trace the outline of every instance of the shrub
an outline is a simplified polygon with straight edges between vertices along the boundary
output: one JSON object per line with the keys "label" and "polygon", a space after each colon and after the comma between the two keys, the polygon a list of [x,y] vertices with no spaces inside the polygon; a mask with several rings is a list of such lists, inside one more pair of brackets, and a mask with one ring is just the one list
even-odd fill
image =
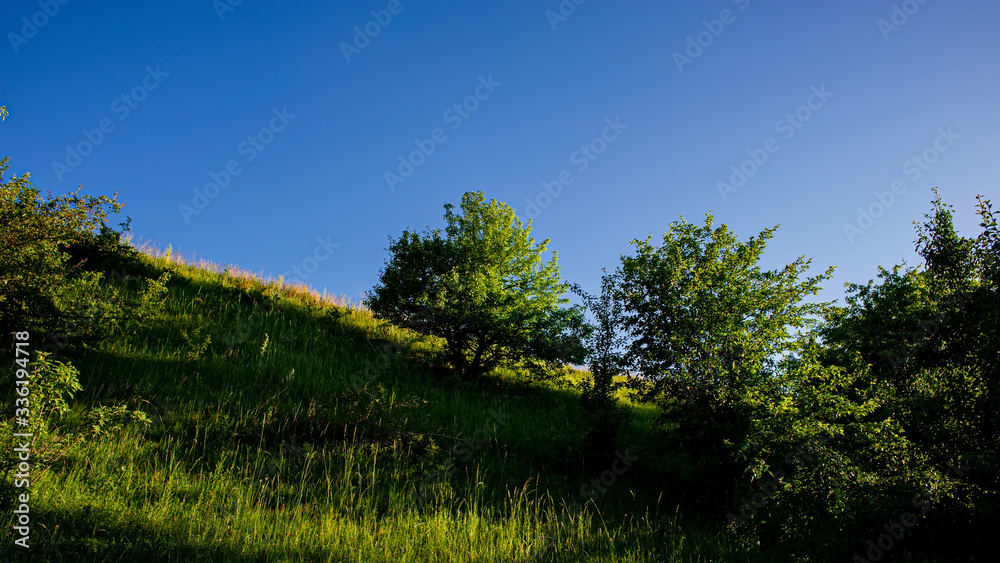
{"label": "shrub", "polygon": [[69,245],[89,240],[100,246],[118,245],[118,233],[107,226],[108,212],[119,213],[122,207],[115,197],[81,195],[79,191],[57,197],[43,197],[31,183],[28,174],[3,179],[9,168],[9,158],[5,157],[0,160],[0,329],[6,337],[11,331],[55,326],[61,315],[54,301],[54,291],[61,286],[69,271]]}

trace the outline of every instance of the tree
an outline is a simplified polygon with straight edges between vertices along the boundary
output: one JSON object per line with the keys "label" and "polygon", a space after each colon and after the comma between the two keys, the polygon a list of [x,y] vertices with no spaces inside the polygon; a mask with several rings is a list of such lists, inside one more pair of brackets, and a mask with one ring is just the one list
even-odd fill
{"label": "tree", "polygon": [[654,394],[672,389],[675,395],[708,392],[721,396],[766,381],[773,361],[787,350],[793,336],[793,330],[813,324],[810,315],[822,313],[826,304],[803,303],[803,299],[818,292],[820,281],[832,277],[832,266],[823,274],[800,281],[799,277],[807,270],[811,261],[803,256],[780,270],[762,271],[757,262],[777,227],[767,229],[744,243],[739,242],[725,224],[713,229],[713,217],[709,212],[704,228],[681,220],[671,224],[659,249],[646,241],[633,240],[637,255],[622,258],[620,295],[626,311],[625,325],[634,338],[629,348],[629,358],[646,378],[657,384],[652,390]]}
{"label": "tree", "polygon": [[487,204],[482,192],[470,192],[463,195],[460,214],[455,214],[453,204],[444,205],[447,228],[427,231],[421,234],[408,230],[390,244],[391,257],[381,272],[379,281],[365,302],[377,317],[444,339],[447,360],[458,375],[475,379],[498,366],[523,366],[539,376],[568,362],[580,363],[584,352],[578,332],[584,325],[582,311],[577,307],[563,307],[569,300],[563,297],[569,285],[560,280],[556,253],[544,264],[541,257],[550,240],[536,244],[530,236],[531,221],[525,228],[509,205],[492,200]]}
{"label": "tree", "polygon": [[608,274],[606,270],[602,278],[600,295],[590,295],[578,285],[573,284],[573,291],[580,296],[586,307],[594,316],[596,324],[586,329],[585,340],[587,351],[586,359],[590,368],[591,380],[586,380],[582,383],[581,403],[588,425],[588,444],[595,453],[608,455],[614,448],[618,432],[627,420],[628,411],[618,407],[615,395],[617,390],[624,386],[614,378],[629,374],[624,352],[628,337],[622,333],[623,314],[622,303],[616,297],[620,276],[616,273]]}
{"label": "tree", "polygon": [[779,270],[763,271],[757,262],[777,227],[765,230],[746,242],[739,242],[725,224],[713,229],[713,215],[708,213],[704,227],[683,220],[671,223],[660,247],[635,239],[636,255],[622,257],[619,296],[625,312],[624,326],[631,339],[626,357],[642,378],[633,380],[643,393],[643,398],[662,407],[661,419],[675,448],[691,459],[679,460],[708,492],[719,492],[741,472],[734,464],[735,448],[749,429],[753,414],[748,396],[775,388],[774,364],[793,347],[794,332],[815,322],[809,316],[821,313],[826,304],[802,302],[807,296],[817,294],[820,282],[832,276],[833,267],[821,275],[799,280],[811,262],[803,256]]}
{"label": "tree", "polygon": [[917,227],[916,251],[923,260],[922,267],[879,269],[878,281],[848,285],[847,306],[834,310],[821,334],[826,347],[825,363],[841,367],[849,356],[857,354],[870,369],[874,384],[887,389],[891,396],[873,416],[899,422],[908,438],[927,456],[927,466],[951,474],[956,486],[947,499],[937,503],[922,537],[935,537],[950,544],[975,545],[958,539],[983,537],[1000,524],[1000,480],[995,469],[1000,462],[1000,335],[1000,300],[998,272],[1000,260],[1000,231],[989,200],[977,196],[981,231],[976,237],[964,237],[955,232],[952,207],[943,203],[940,194],[934,189],[933,209]]}
{"label": "tree", "polygon": [[838,354],[860,354],[878,381],[886,383],[904,400],[895,416],[907,421],[911,436],[935,454],[935,463],[942,464],[962,454],[969,459],[994,448],[1000,435],[1000,374],[997,370],[1000,358],[998,279],[997,270],[1000,236],[990,202],[980,197],[978,208],[982,231],[976,238],[960,237],[954,230],[951,207],[944,204],[935,190],[934,209],[917,228],[916,250],[924,260],[923,268],[879,269],[879,283],[850,284],[846,307],[835,310],[822,334],[831,349],[826,356],[829,363],[843,364]]}
{"label": "tree", "polygon": [[64,196],[45,198],[31,182],[28,173],[5,180],[4,175],[9,168],[9,156],[0,160],[0,327],[5,335],[12,331],[34,327],[58,317],[59,312],[53,300],[53,292],[59,288],[68,271],[68,249],[72,244],[87,243],[105,247],[118,245],[118,233],[107,226],[108,212],[120,212],[122,206],[115,197],[82,195],[77,191]]}
{"label": "tree", "polygon": [[739,452],[745,463],[745,475],[739,480],[727,520],[731,526],[763,545],[791,554],[796,560],[847,561],[856,553],[866,553],[868,540],[878,540],[887,521],[898,525],[901,514],[921,512],[913,499],[933,501],[954,491],[954,484],[941,473],[926,464],[926,456],[910,441],[897,417],[880,415],[894,399],[893,391],[872,380],[870,370],[857,353],[851,356],[844,366],[822,364],[823,346],[813,334],[803,335],[798,352],[780,359],[777,376],[781,382],[779,393],[759,393],[748,397],[758,407]]}

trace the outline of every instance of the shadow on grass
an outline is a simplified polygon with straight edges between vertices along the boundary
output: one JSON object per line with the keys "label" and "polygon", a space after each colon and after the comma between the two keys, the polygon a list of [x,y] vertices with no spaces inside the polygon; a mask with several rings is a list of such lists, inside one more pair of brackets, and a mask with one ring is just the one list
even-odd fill
{"label": "shadow on grass", "polygon": [[283,560],[314,561],[342,561],[321,550],[296,550],[292,552],[282,549],[250,548],[238,549],[215,541],[194,537],[185,537],[183,532],[143,521],[121,521],[118,514],[109,510],[94,510],[86,507],[80,511],[58,510],[40,510],[33,514],[29,549],[14,548],[12,538],[5,538],[6,561],[66,563],[133,562],[141,563],[198,561],[205,562],[260,563]]}

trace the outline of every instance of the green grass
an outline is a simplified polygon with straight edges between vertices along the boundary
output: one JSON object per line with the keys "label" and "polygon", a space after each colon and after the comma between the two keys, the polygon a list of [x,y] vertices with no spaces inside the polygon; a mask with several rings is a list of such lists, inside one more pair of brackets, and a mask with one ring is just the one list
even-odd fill
{"label": "green grass", "polygon": [[[613,459],[596,459],[583,453],[583,425],[578,393],[569,383],[587,374],[574,371],[561,383],[531,384],[512,372],[496,373],[480,385],[454,381],[428,365],[441,343],[380,322],[359,305],[209,265],[188,265],[164,254],[142,257],[147,277],[170,271],[169,293],[158,315],[123,325],[100,341],[67,349],[83,384],[68,415],[52,421],[53,435],[34,449],[48,451],[49,466],[32,470],[30,551],[13,547],[11,531],[3,541],[6,558],[15,561],[770,561],[775,558],[682,513],[666,478],[640,459],[597,499],[581,498],[580,487],[610,467]],[[96,407],[121,405],[144,411],[152,422],[94,433],[87,415]],[[640,453],[653,430],[654,409],[621,400],[634,414],[623,435],[623,448]],[[10,449],[10,420],[5,422],[3,448]]]}

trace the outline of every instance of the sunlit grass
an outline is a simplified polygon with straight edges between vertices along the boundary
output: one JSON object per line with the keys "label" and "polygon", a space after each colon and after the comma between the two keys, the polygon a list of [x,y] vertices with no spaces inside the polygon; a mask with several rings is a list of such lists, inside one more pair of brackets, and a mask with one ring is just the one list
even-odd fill
{"label": "sunlit grass", "polygon": [[[571,385],[590,375],[578,370],[551,384],[525,384],[515,373],[498,373],[481,386],[450,380],[416,359],[432,356],[441,344],[377,320],[358,303],[269,280],[238,268],[186,262],[173,252],[147,248],[146,264],[156,271],[170,270],[169,295],[156,318],[126,324],[99,345],[76,351],[82,386],[71,413],[54,424],[72,447],[32,483],[32,553],[9,552],[15,560],[93,561],[765,561],[732,537],[685,526],[676,506],[665,505],[653,485],[623,482],[595,501],[580,496],[580,486],[596,470],[578,464],[584,439],[578,391]],[[85,416],[93,406],[121,404],[146,412],[153,424],[92,433]],[[642,440],[656,415],[652,407],[635,405],[623,394],[619,401],[633,412],[627,439]]]}

